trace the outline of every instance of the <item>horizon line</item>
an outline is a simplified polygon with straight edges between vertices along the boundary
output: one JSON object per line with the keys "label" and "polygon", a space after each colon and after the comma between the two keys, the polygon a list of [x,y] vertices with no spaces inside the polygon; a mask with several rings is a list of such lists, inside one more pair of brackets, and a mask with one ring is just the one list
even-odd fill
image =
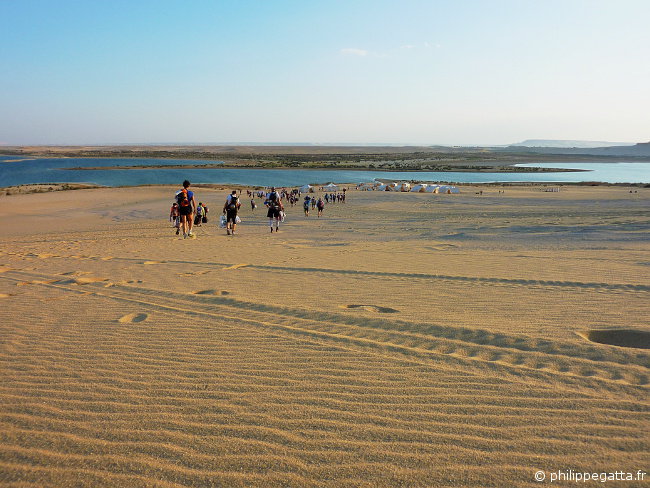
{"label": "horizon line", "polygon": [[455,144],[433,143],[399,143],[339,142],[256,142],[250,141],[228,142],[123,142],[101,143],[30,143],[16,144],[5,142],[0,142],[0,147],[26,147],[30,146],[51,147],[66,147],[89,146],[103,147],[120,146],[331,146],[354,147],[507,147],[529,141],[570,142],[620,144],[639,144],[644,142],[632,141],[602,141],[571,139],[525,139],[524,141],[502,144],[479,144],[473,143]]}

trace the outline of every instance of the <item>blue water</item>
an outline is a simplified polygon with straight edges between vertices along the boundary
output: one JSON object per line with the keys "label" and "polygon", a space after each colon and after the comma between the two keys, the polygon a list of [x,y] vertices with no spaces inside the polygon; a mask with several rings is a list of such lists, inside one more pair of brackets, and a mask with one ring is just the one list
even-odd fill
{"label": "blue water", "polygon": [[[591,171],[579,172],[537,173],[427,172],[396,172],[374,171],[316,170],[226,169],[166,169],[162,168],[119,170],[65,170],[61,168],[111,166],[200,164],[213,163],[216,161],[142,159],[76,158],[42,158],[31,160],[14,156],[0,156],[0,187],[36,183],[90,183],[107,186],[130,186],[148,184],[178,184],[187,178],[193,183],[216,183],[255,186],[295,186],[307,183],[348,182],[352,183],[371,181],[377,178],[385,179],[469,183],[500,182],[575,182],[596,181],[612,183],[650,183],[650,163],[641,162],[597,163],[582,162],[521,164],[521,166],[586,169]],[[19,159],[26,159],[20,162],[6,162]]]}
{"label": "blue water", "polygon": [[[551,163],[535,163],[519,164],[515,166],[528,167],[557,168],[587,170],[579,173],[564,173],[554,174],[554,178],[560,178],[557,180],[547,180],[550,181],[558,181],[577,182],[592,181],[612,183],[650,183],[650,162],[618,162],[614,163],[590,162],[568,162],[564,163],[556,162]],[[528,181],[540,181],[538,180],[527,180]]]}

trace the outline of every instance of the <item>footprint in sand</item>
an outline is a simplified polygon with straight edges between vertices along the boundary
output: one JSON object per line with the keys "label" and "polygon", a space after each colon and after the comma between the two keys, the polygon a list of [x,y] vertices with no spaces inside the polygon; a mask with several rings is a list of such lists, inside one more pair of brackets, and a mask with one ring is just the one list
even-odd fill
{"label": "footprint in sand", "polygon": [[102,282],[106,282],[109,280],[105,278],[92,277],[91,276],[87,277],[81,277],[55,281],[54,284],[71,285],[84,285],[92,283]]}
{"label": "footprint in sand", "polygon": [[627,347],[645,349],[650,349],[650,331],[633,329],[593,329],[589,330],[576,332],[579,336],[592,342],[609,345],[623,347]]}
{"label": "footprint in sand", "polygon": [[0,294],[0,298],[8,298],[15,295],[12,294],[2,293],[1,293]]}
{"label": "footprint in sand", "polygon": [[58,283],[57,281],[49,280],[32,280],[34,281],[20,282],[16,283],[16,286],[23,286],[40,284],[45,285],[53,283]]}
{"label": "footprint in sand", "polygon": [[459,246],[448,244],[437,244],[439,245],[428,246],[424,247],[424,249],[432,251],[444,251],[452,249],[457,247]]}
{"label": "footprint in sand", "polygon": [[399,313],[399,310],[387,307],[381,307],[372,305],[356,304],[350,304],[346,305],[339,306],[342,308],[347,309],[361,309],[372,312],[383,313]]}
{"label": "footprint in sand", "polygon": [[112,282],[108,282],[103,286],[106,288],[114,287],[116,286],[130,284],[140,284],[144,282],[141,280],[122,280],[124,281]]}
{"label": "footprint in sand", "polygon": [[132,313],[121,317],[118,321],[121,323],[137,323],[145,321],[148,317],[149,316],[145,313]]}
{"label": "footprint in sand", "polygon": [[178,276],[192,276],[203,275],[207,274],[211,272],[211,270],[206,270],[202,271],[194,272],[181,273],[177,273]]}
{"label": "footprint in sand", "polygon": [[228,295],[231,293],[229,291],[223,290],[207,289],[209,290],[202,290],[193,292],[193,294],[198,295],[210,295],[223,296]]}

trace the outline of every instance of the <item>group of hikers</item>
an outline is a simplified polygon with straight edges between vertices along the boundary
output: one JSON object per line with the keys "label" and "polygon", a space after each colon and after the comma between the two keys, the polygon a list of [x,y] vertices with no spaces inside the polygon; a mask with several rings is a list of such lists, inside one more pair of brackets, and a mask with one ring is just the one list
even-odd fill
{"label": "group of hikers", "polygon": [[303,208],[305,216],[309,217],[310,205],[312,209],[317,208],[319,213],[317,214],[320,219],[325,206],[325,202],[321,196],[317,200],[315,197],[311,197],[308,195],[304,197],[303,204]]}
{"label": "group of hikers", "polygon": [[[207,222],[208,207],[201,202],[197,204],[194,192],[190,189],[191,183],[185,179],[182,188],[175,193],[175,198],[170,211],[169,219],[176,229],[176,235],[183,234],[183,238],[194,238],[193,227]],[[293,205],[300,193],[283,189],[279,191],[273,186],[267,194],[262,191],[253,192],[247,189],[247,193],[251,200],[251,208],[254,212],[256,207],[255,196],[264,198],[264,204],[267,208],[267,216],[269,220],[270,233],[279,232],[280,222],[284,221],[284,209],[283,200],[291,201]],[[236,227],[240,220],[238,213],[241,207],[240,195],[242,191],[233,190],[226,199],[222,210],[224,214],[221,218],[222,226],[226,228],[227,235],[235,235]],[[306,195],[303,202],[303,206],[306,216],[309,216],[309,208],[318,208],[318,217],[321,217],[325,206],[325,202],[345,201],[345,192],[339,195],[328,194],[318,199],[314,196]]]}

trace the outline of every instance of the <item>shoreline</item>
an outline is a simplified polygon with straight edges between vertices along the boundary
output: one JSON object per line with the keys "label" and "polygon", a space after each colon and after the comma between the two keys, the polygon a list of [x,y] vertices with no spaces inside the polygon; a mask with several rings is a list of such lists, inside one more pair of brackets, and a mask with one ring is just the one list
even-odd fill
{"label": "shoreline", "polygon": [[[35,183],[0,187],[0,197],[7,196],[24,195],[38,193],[46,193],[66,191],[104,189],[144,188],[165,187],[174,188],[178,186],[173,184],[160,184],[154,183],[150,184],[107,186],[90,183]],[[514,189],[519,187],[524,188],[538,187],[542,188],[567,186],[572,187],[600,187],[643,188],[650,188],[650,183],[624,183],[588,182],[488,182],[468,183],[441,181],[400,180],[413,184],[426,183],[441,183],[461,188],[490,187],[494,188],[498,187]],[[194,188],[223,190],[236,189],[263,189],[269,187],[262,185],[247,185],[223,183],[197,183],[192,185]],[[343,182],[345,183],[333,183],[339,186],[347,186],[349,191],[360,191],[355,188],[359,183]],[[393,180],[376,179],[381,182],[392,182]],[[291,185],[278,188],[295,188]],[[417,193],[415,192],[389,192],[393,193]],[[318,182],[309,184],[319,186]]]}
{"label": "shoreline", "polygon": [[391,172],[401,171],[416,172],[467,172],[496,173],[528,173],[587,172],[589,170],[561,168],[521,167],[507,165],[501,166],[466,166],[454,168],[444,167],[410,168],[379,168],[352,166],[316,166],[302,167],[280,166],[262,165],[258,166],[252,165],[212,164],[194,165],[149,165],[80,167],[60,168],[67,171],[84,171],[139,170],[162,169],[244,169],[277,170],[334,171],[368,171]]}
{"label": "shoreline", "polygon": [[406,146],[242,146],[216,145],[186,146],[127,145],[123,146],[9,146],[0,148],[0,156],[55,159],[63,158],[104,159],[159,159],[166,160],[221,161],[233,168],[262,168],[374,170],[441,171],[463,171],[459,168],[472,168],[468,171],[500,171],[496,168],[509,167],[518,163],[591,161],[596,162],[617,162],[622,159],[632,162],[650,162],[650,155],[635,155],[631,156],[571,153],[552,153],[500,148],[466,147]]}

